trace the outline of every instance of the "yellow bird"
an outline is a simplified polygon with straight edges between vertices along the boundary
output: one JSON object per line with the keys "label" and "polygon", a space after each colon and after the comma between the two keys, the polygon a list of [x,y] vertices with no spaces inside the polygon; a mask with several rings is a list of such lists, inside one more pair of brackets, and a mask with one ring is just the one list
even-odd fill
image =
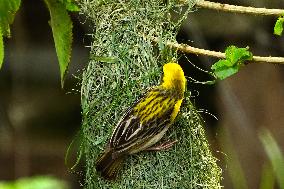
{"label": "yellow bird", "polygon": [[163,65],[163,73],[161,84],[152,88],[140,99],[131,106],[126,112],[113,130],[112,135],[110,139],[103,155],[99,157],[96,163],[96,170],[100,173],[102,177],[108,180],[113,180],[115,179],[124,159],[129,155],[145,150],[155,150],[166,149],[172,146],[176,141],[161,145],[157,147],[151,147],[160,140],[168,129],[173,123],[180,109],[181,104],[183,100],[186,86],[186,79],[183,71],[179,64],[172,62]]}

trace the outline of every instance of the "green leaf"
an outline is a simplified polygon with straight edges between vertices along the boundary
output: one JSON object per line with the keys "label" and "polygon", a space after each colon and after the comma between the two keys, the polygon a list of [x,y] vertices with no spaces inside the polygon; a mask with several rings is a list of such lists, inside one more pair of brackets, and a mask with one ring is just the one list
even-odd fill
{"label": "green leaf", "polygon": [[284,158],[282,153],[281,150],[273,137],[269,131],[263,128],[259,134],[259,137],[264,147],[266,153],[269,158],[272,165],[273,170],[275,174],[280,188],[283,189],[284,189]]}
{"label": "green leaf", "polygon": [[211,68],[213,71],[214,76],[218,79],[222,80],[238,72],[241,67],[242,66],[243,66],[245,61],[250,60],[252,60],[253,55],[252,54],[252,53],[248,51],[248,48],[239,48],[235,46],[229,46],[225,51],[225,53],[226,59],[222,60],[220,60],[211,66]]}
{"label": "green leaf", "polygon": [[225,160],[226,160],[227,169],[226,171],[229,176],[232,183],[232,188],[237,189],[248,189],[248,186],[245,173],[240,161],[240,158],[236,149],[234,145],[234,142],[230,136],[230,134],[229,129],[225,128],[220,128],[219,132],[219,143],[222,151],[226,156]]}
{"label": "green leaf", "polygon": [[80,11],[80,9],[77,5],[74,0],[58,0],[63,4],[64,4],[66,9],[69,11],[75,12]]}
{"label": "green leaf", "polygon": [[229,46],[225,51],[225,53],[226,59],[230,61],[232,67],[233,66],[236,64],[243,64],[245,60],[251,60],[252,58],[252,53],[248,51],[248,48],[239,48],[235,46]]}
{"label": "green leaf", "polygon": [[274,34],[277,35],[281,36],[283,31],[283,29],[284,17],[282,16],[278,18],[275,24],[274,29]]}
{"label": "green leaf", "polygon": [[270,163],[265,162],[263,166],[262,167],[262,171],[260,180],[259,189],[272,189],[276,187],[274,187],[275,183],[275,176],[273,170],[273,169]]}
{"label": "green leaf", "polygon": [[1,27],[0,28],[0,70],[1,68],[3,63],[4,57],[4,48],[3,39]]}
{"label": "green leaf", "polygon": [[66,3],[66,9],[69,11],[76,12],[80,11],[80,8],[76,5],[72,3],[68,3],[67,5]]}
{"label": "green leaf", "polygon": [[66,75],[70,60],[72,48],[72,26],[73,28],[72,22],[66,10],[64,5],[56,0],[45,0],[45,4],[46,3],[49,10],[51,19],[50,21],[50,25],[52,29],[53,36],[55,44],[56,51],[59,63],[60,68],[61,82],[62,88],[64,84],[64,79]]}
{"label": "green leaf", "polygon": [[214,64],[214,65],[210,68],[214,70],[214,73],[217,78],[221,80],[222,80],[238,72],[239,68],[239,66],[230,66],[231,63],[229,61],[225,60],[220,60]]}
{"label": "green leaf", "polygon": [[0,0],[0,28],[2,28],[2,35],[6,37],[10,37],[11,36],[10,29],[9,25],[12,24],[14,19],[15,15],[19,8],[21,3],[21,0]]}

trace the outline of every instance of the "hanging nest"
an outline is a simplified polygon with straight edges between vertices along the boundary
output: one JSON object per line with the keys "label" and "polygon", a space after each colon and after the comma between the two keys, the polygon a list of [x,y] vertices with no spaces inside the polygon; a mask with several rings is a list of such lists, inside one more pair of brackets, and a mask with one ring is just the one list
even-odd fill
{"label": "hanging nest", "polygon": [[[220,188],[221,171],[210,151],[203,127],[204,122],[191,102],[188,93],[176,122],[161,140],[178,140],[177,144],[171,149],[167,151],[151,152],[142,152],[128,157],[123,166],[116,181],[110,182],[102,179],[95,170],[96,159],[103,151],[114,127],[128,107],[150,87],[158,84],[161,76],[162,65],[177,57],[176,51],[165,46],[165,41],[176,42],[176,36],[182,22],[187,16],[196,2],[188,0],[188,6],[179,6],[177,1],[147,0],[81,0],[80,4],[81,12],[91,23],[93,29],[90,60],[87,67],[83,73],[81,95],[83,121],[82,126],[82,152],[85,158],[86,173],[84,187],[92,189],[111,188],[146,189],[169,188]],[[159,42],[153,44],[153,37],[159,38]]]}

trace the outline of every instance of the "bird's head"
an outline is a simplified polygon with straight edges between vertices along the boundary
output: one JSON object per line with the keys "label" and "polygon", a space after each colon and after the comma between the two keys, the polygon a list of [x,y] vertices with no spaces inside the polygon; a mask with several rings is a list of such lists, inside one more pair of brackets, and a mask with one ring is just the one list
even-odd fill
{"label": "bird's head", "polygon": [[179,90],[177,91],[183,94],[185,90],[186,82],[186,78],[185,78],[183,70],[179,64],[172,62],[168,63],[163,66],[163,71],[162,86],[167,89]]}

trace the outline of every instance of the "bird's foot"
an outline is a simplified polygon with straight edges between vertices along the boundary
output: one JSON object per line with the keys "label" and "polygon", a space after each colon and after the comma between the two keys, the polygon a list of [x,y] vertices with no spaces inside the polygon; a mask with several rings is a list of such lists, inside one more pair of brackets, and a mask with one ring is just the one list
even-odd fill
{"label": "bird's foot", "polygon": [[145,150],[147,151],[155,151],[166,150],[170,148],[176,143],[179,141],[177,140],[173,140],[175,141],[169,141],[156,146],[150,147]]}

